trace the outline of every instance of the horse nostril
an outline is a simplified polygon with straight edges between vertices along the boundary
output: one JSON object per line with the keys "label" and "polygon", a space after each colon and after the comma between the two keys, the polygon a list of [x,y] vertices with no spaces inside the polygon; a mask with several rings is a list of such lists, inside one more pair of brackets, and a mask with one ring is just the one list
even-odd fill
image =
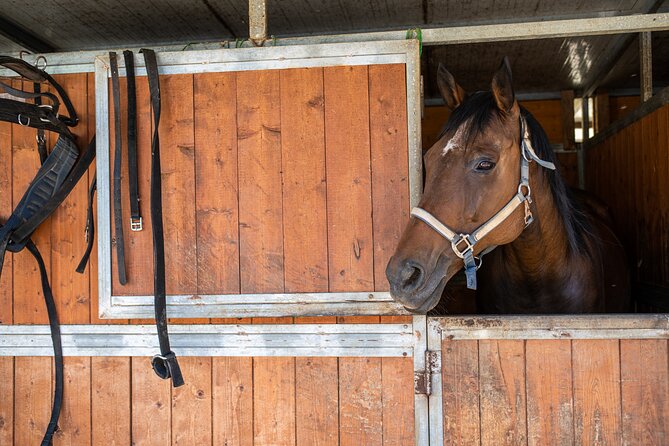
{"label": "horse nostril", "polygon": [[423,270],[420,266],[412,262],[410,262],[405,265],[400,274],[400,287],[403,292],[410,292],[416,289],[421,285],[423,276],[424,275]]}

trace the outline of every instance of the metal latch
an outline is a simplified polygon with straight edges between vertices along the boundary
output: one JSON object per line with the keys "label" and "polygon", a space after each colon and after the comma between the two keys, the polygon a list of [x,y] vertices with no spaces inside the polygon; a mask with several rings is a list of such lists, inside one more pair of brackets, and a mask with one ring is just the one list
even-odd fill
{"label": "metal latch", "polygon": [[433,373],[441,373],[441,351],[433,351],[427,350],[425,353],[425,371],[418,371],[414,373],[414,390],[415,394],[420,394],[429,396],[431,393],[431,378]]}

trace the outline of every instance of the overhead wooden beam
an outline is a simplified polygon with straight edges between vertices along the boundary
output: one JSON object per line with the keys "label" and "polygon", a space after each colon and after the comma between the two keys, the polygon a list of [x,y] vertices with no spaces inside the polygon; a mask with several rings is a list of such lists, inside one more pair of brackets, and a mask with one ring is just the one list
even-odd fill
{"label": "overhead wooden beam", "polygon": [[266,4],[266,0],[249,0],[249,35],[252,42],[256,44],[262,44],[267,38],[267,23]]}
{"label": "overhead wooden beam", "polygon": [[50,53],[55,51],[54,47],[23,28],[0,16],[0,34],[28,51],[35,53]]}
{"label": "overhead wooden beam", "polygon": [[641,99],[643,103],[652,97],[653,92],[652,79],[652,39],[651,32],[643,32],[639,34],[640,75],[641,87]]}

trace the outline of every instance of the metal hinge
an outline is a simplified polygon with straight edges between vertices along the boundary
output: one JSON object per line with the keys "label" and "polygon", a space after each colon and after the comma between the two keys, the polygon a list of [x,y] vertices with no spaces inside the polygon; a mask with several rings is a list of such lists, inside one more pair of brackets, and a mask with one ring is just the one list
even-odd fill
{"label": "metal hinge", "polygon": [[427,350],[425,353],[425,371],[418,371],[414,373],[414,388],[415,394],[420,394],[429,396],[431,393],[431,378],[433,373],[441,373],[441,351],[433,351]]}

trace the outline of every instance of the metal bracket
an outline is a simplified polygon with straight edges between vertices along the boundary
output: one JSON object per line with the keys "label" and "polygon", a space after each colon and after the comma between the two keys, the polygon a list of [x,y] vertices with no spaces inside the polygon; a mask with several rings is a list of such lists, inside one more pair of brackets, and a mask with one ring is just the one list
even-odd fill
{"label": "metal bracket", "polygon": [[414,390],[415,394],[430,395],[432,390],[431,382],[433,373],[441,373],[441,351],[433,351],[427,350],[425,353],[425,370],[416,372],[414,374]]}

